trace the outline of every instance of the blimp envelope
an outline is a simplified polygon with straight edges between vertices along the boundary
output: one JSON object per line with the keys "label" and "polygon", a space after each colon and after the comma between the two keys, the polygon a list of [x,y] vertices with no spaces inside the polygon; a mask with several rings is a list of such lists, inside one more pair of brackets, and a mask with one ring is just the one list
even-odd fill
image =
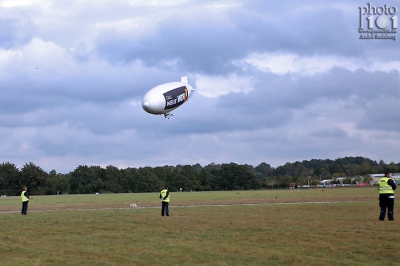
{"label": "blimp envelope", "polygon": [[187,101],[191,94],[193,90],[192,86],[187,83],[187,77],[182,77],[181,82],[175,82],[165,83],[157,86],[153,88],[144,95],[142,102],[142,108],[147,112],[151,114],[159,115],[164,114],[165,117],[168,117],[172,115],[170,112],[177,108]]}

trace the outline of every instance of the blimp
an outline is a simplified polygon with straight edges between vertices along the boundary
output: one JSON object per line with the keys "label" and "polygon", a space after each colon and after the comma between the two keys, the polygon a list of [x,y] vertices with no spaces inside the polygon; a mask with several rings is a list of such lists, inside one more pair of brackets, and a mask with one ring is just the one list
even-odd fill
{"label": "blimp", "polygon": [[142,108],[148,113],[155,115],[164,115],[165,118],[168,118],[173,115],[171,112],[186,102],[189,98],[194,90],[188,82],[187,76],[182,76],[180,82],[171,82],[162,84],[155,87],[148,91],[144,96],[142,100]]}

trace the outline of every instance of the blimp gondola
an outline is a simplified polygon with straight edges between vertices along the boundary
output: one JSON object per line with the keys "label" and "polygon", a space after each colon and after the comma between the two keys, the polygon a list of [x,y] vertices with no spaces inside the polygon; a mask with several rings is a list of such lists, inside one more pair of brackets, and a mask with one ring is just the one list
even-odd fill
{"label": "blimp gondola", "polygon": [[165,118],[168,118],[173,115],[171,112],[186,102],[189,98],[194,90],[190,84],[188,84],[187,76],[181,77],[181,82],[175,82],[165,83],[157,86],[148,91],[144,96],[142,100],[142,108],[148,113],[155,115],[164,115]]}

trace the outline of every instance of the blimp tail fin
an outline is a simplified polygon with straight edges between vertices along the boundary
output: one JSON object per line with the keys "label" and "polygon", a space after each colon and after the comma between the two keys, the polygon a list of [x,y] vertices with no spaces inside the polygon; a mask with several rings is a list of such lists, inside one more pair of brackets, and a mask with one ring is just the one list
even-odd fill
{"label": "blimp tail fin", "polygon": [[[184,83],[188,83],[188,79],[187,76],[182,76],[181,78],[181,82]],[[193,91],[195,90],[190,86],[190,90]]]}

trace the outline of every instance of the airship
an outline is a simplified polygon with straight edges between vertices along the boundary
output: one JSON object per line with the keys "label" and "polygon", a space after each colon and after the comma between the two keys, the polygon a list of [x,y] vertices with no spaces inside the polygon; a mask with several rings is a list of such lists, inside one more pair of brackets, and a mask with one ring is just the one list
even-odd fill
{"label": "airship", "polygon": [[187,101],[194,90],[188,82],[187,76],[182,76],[180,82],[171,82],[162,84],[155,87],[148,91],[144,96],[142,100],[142,108],[148,113],[155,115],[161,115],[163,114],[166,119],[173,115],[171,112],[183,104]]}

